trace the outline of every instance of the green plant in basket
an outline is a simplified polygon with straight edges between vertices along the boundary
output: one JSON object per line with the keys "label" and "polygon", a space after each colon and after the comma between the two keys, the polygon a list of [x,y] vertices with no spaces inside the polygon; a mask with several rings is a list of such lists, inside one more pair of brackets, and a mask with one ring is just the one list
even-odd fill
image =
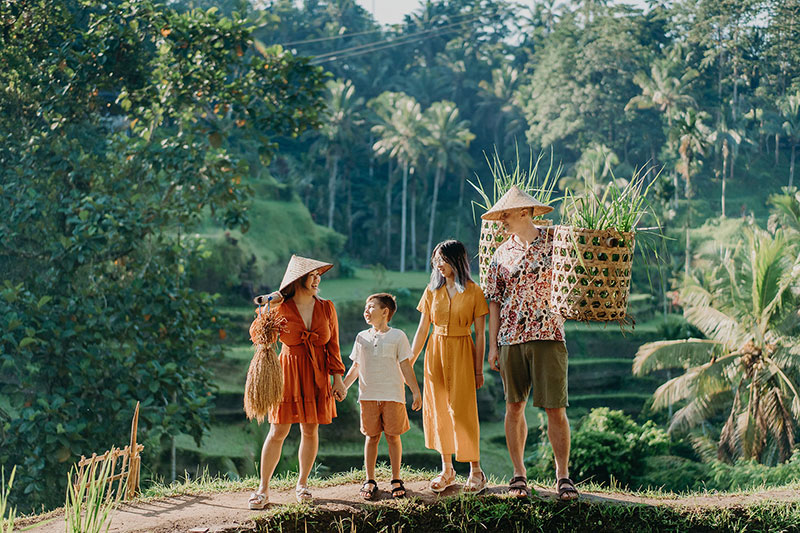
{"label": "green plant in basket", "polygon": [[632,260],[637,226],[644,216],[654,213],[646,198],[658,175],[648,183],[648,173],[638,169],[628,181],[616,179],[613,175],[601,195],[594,189],[587,189],[583,195],[576,195],[571,191],[566,191],[563,213],[564,225],[557,228],[554,234],[554,271],[551,307],[565,318],[580,320],[617,321],[622,324],[625,319],[630,286]]}
{"label": "green plant in basket", "polygon": [[[495,146],[491,161],[484,153],[492,178],[491,190],[487,190],[476,173],[477,183],[469,182],[479,195],[481,200],[472,201],[473,217],[475,221],[475,207],[481,208],[485,213],[515,186],[532,197],[543,205],[548,205],[554,201],[553,192],[561,173],[561,166],[554,166],[553,152],[551,148],[549,164],[545,172],[542,163],[545,154],[541,151],[535,161],[532,152],[526,170],[520,160],[518,147],[516,147],[516,161],[512,167],[507,167],[500,157]],[[487,268],[495,251],[507,238],[501,224],[496,221],[483,220],[482,224],[478,252],[481,285],[484,283]],[[540,215],[532,218],[541,219]]]}
{"label": "green plant in basket", "polygon": [[476,182],[468,181],[480,196],[480,200],[472,200],[473,217],[475,221],[475,207],[487,212],[513,185],[530,194],[537,200],[549,206],[554,201],[553,192],[562,172],[561,165],[555,166],[552,148],[546,172],[541,164],[545,155],[543,151],[534,159],[532,150],[529,159],[527,169],[523,168],[520,158],[518,145],[516,149],[516,160],[512,168],[507,166],[500,156],[495,145],[491,160],[484,151],[485,158],[491,174],[492,186],[489,192],[476,173]]}
{"label": "green plant in basket", "polygon": [[[565,199],[564,222],[568,225],[578,228],[598,230],[614,229],[621,233],[635,231],[637,225],[646,214],[653,212],[647,198],[649,191],[658,178],[660,172],[645,186],[648,172],[643,173],[641,169],[637,169],[630,180],[626,182],[612,178],[601,196],[593,190],[588,190],[584,195],[576,196],[569,190],[565,192]],[[621,181],[626,184],[620,186]]]}

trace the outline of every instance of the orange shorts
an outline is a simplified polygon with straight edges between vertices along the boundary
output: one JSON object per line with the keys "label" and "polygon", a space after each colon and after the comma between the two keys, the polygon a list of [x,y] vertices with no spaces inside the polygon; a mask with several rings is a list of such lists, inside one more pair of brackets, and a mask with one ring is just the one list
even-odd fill
{"label": "orange shorts", "polygon": [[360,431],[366,436],[378,436],[383,432],[387,435],[392,436],[401,435],[410,429],[409,420],[407,414],[405,403],[390,401],[382,401],[360,400],[361,422]]}

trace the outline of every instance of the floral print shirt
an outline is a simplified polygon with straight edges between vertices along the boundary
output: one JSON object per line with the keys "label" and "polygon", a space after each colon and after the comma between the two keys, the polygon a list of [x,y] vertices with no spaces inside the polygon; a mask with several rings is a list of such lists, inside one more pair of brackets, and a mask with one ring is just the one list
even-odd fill
{"label": "floral print shirt", "polygon": [[538,237],[526,246],[513,237],[505,241],[495,252],[488,268],[484,290],[487,299],[500,304],[500,323],[497,340],[499,345],[519,344],[535,340],[554,340],[561,341],[565,340],[563,318],[550,310],[550,299],[552,272],[552,254],[553,248],[552,233],[542,229]]}

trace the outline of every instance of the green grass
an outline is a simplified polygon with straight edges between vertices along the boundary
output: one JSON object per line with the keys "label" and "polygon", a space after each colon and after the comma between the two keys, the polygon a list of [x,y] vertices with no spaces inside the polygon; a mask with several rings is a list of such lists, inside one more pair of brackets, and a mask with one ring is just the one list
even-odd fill
{"label": "green grass", "polygon": [[429,274],[425,272],[411,272],[383,271],[374,269],[356,268],[354,277],[329,279],[324,278],[320,286],[320,297],[332,300],[335,305],[350,301],[364,301],[366,297],[375,292],[392,292],[398,289],[409,289],[412,293],[421,292],[430,280]]}
{"label": "green grass", "polygon": [[[200,453],[206,457],[230,457],[253,458],[260,452],[263,436],[246,422],[236,424],[212,425],[204,435],[199,447],[191,436],[184,434],[176,435],[176,449]],[[244,411],[241,418],[245,420]]]}
{"label": "green grass", "polygon": [[800,514],[796,503],[765,503],[751,506],[695,509],[666,506],[628,505],[619,502],[598,502],[580,501],[567,505],[555,501],[535,500],[531,503],[499,497],[462,497],[443,499],[430,506],[413,499],[394,505],[366,506],[360,512],[332,511],[307,505],[277,508],[256,519],[255,531],[315,532],[320,531],[353,532],[415,531],[470,532],[584,531],[605,532],[633,531],[640,532],[681,531],[741,531],[764,532],[796,530],[800,525]]}

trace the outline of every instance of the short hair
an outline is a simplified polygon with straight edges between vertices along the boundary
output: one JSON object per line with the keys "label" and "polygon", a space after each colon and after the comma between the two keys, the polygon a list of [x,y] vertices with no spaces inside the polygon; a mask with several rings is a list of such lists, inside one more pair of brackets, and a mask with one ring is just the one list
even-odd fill
{"label": "short hair", "polygon": [[376,300],[381,308],[388,309],[389,312],[387,322],[390,321],[397,308],[396,300],[395,296],[385,292],[383,293],[379,293],[373,294],[367,297],[366,301],[367,303],[371,300]]}
{"label": "short hair", "polygon": [[439,253],[454,271],[454,279],[456,290],[460,293],[464,292],[468,283],[471,279],[469,262],[465,246],[459,241],[451,239],[438,243],[431,254],[431,275],[429,287],[432,292],[445,285],[445,279],[434,265],[434,258]]}

